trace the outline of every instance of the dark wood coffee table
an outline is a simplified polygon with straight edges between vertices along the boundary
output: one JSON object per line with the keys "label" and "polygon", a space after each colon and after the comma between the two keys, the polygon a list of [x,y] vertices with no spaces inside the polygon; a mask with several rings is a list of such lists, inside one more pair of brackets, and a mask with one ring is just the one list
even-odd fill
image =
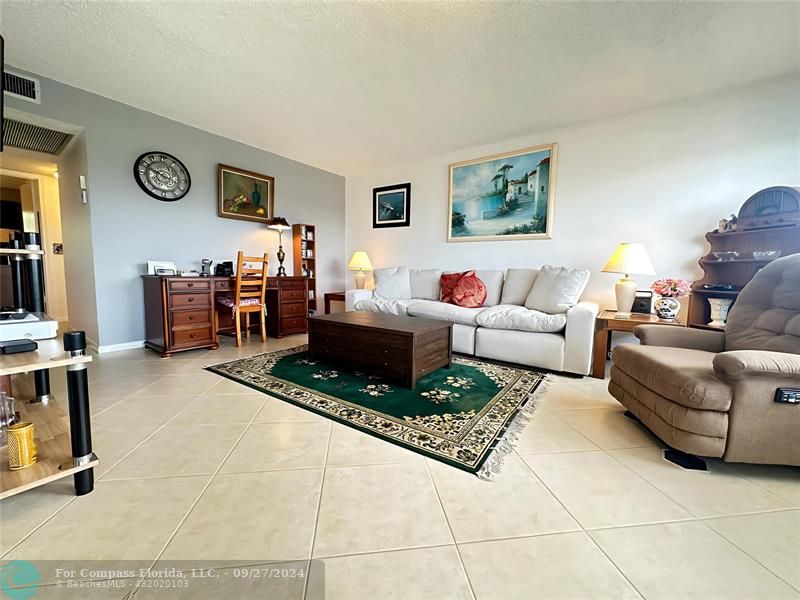
{"label": "dark wood coffee table", "polygon": [[410,317],[361,312],[356,311],[308,318],[310,356],[361,368],[380,376],[401,381],[407,388],[414,389],[417,379],[441,367],[450,367],[452,362],[452,322]]}

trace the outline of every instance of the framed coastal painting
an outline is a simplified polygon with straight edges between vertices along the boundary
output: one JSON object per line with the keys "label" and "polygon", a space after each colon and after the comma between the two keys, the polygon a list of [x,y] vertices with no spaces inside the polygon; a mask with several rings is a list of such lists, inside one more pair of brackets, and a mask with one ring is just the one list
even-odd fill
{"label": "framed coastal painting", "polygon": [[404,183],[395,185],[373,188],[373,228],[402,227],[410,225],[411,183]]}
{"label": "framed coastal painting", "polygon": [[448,242],[485,241],[535,239],[550,239],[552,228],[557,148],[554,143],[452,164],[449,169],[450,181],[449,187]]}
{"label": "framed coastal painting", "polygon": [[274,177],[268,176],[222,164],[218,164],[218,216],[225,218],[248,220],[266,223],[272,219],[274,211]]}

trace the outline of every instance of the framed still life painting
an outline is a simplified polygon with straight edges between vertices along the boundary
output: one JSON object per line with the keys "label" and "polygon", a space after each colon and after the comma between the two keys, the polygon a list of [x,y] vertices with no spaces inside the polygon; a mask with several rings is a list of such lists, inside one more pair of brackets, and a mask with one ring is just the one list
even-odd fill
{"label": "framed still life painting", "polygon": [[386,186],[373,189],[373,228],[401,227],[410,225],[411,183],[405,183],[390,186]]}
{"label": "framed still life painting", "polygon": [[272,219],[274,212],[274,178],[269,176],[232,167],[227,165],[218,164],[218,217],[248,220],[266,223]]}
{"label": "framed still life painting", "polygon": [[519,239],[550,239],[552,228],[557,147],[554,143],[452,164],[449,169],[448,242],[512,240]]}

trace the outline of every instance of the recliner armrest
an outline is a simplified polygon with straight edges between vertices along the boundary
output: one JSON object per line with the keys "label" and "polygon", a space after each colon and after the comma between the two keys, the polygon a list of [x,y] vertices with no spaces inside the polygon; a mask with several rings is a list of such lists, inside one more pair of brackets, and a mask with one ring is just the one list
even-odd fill
{"label": "recliner armrest", "polygon": [[355,311],[355,305],[359,300],[370,299],[373,297],[373,290],[369,289],[354,289],[350,290],[347,290],[345,294],[345,311]]}
{"label": "recliner armrest", "polygon": [[654,346],[665,346],[700,350],[717,353],[724,351],[725,337],[724,332],[675,326],[655,325],[640,325],[634,328],[633,332],[643,345]]}
{"label": "recliner armrest", "polygon": [[753,350],[740,350],[719,353],[714,359],[713,364],[715,373],[724,380],[733,380],[756,375],[779,376],[797,379],[800,386],[800,355],[780,352]]}

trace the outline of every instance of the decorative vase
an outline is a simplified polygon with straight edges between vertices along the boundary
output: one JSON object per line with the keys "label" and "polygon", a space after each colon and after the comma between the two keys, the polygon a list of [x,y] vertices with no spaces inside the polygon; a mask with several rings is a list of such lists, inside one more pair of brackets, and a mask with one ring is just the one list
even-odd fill
{"label": "decorative vase", "polygon": [[678,315],[681,305],[677,299],[673,297],[667,297],[661,296],[655,303],[655,313],[661,320],[674,320]]}
{"label": "decorative vase", "polygon": [[709,326],[714,327],[724,328],[727,320],[729,309],[732,303],[732,299],[714,298],[707,298],[710,306],[710,315],[712,320],[708,324]]}

